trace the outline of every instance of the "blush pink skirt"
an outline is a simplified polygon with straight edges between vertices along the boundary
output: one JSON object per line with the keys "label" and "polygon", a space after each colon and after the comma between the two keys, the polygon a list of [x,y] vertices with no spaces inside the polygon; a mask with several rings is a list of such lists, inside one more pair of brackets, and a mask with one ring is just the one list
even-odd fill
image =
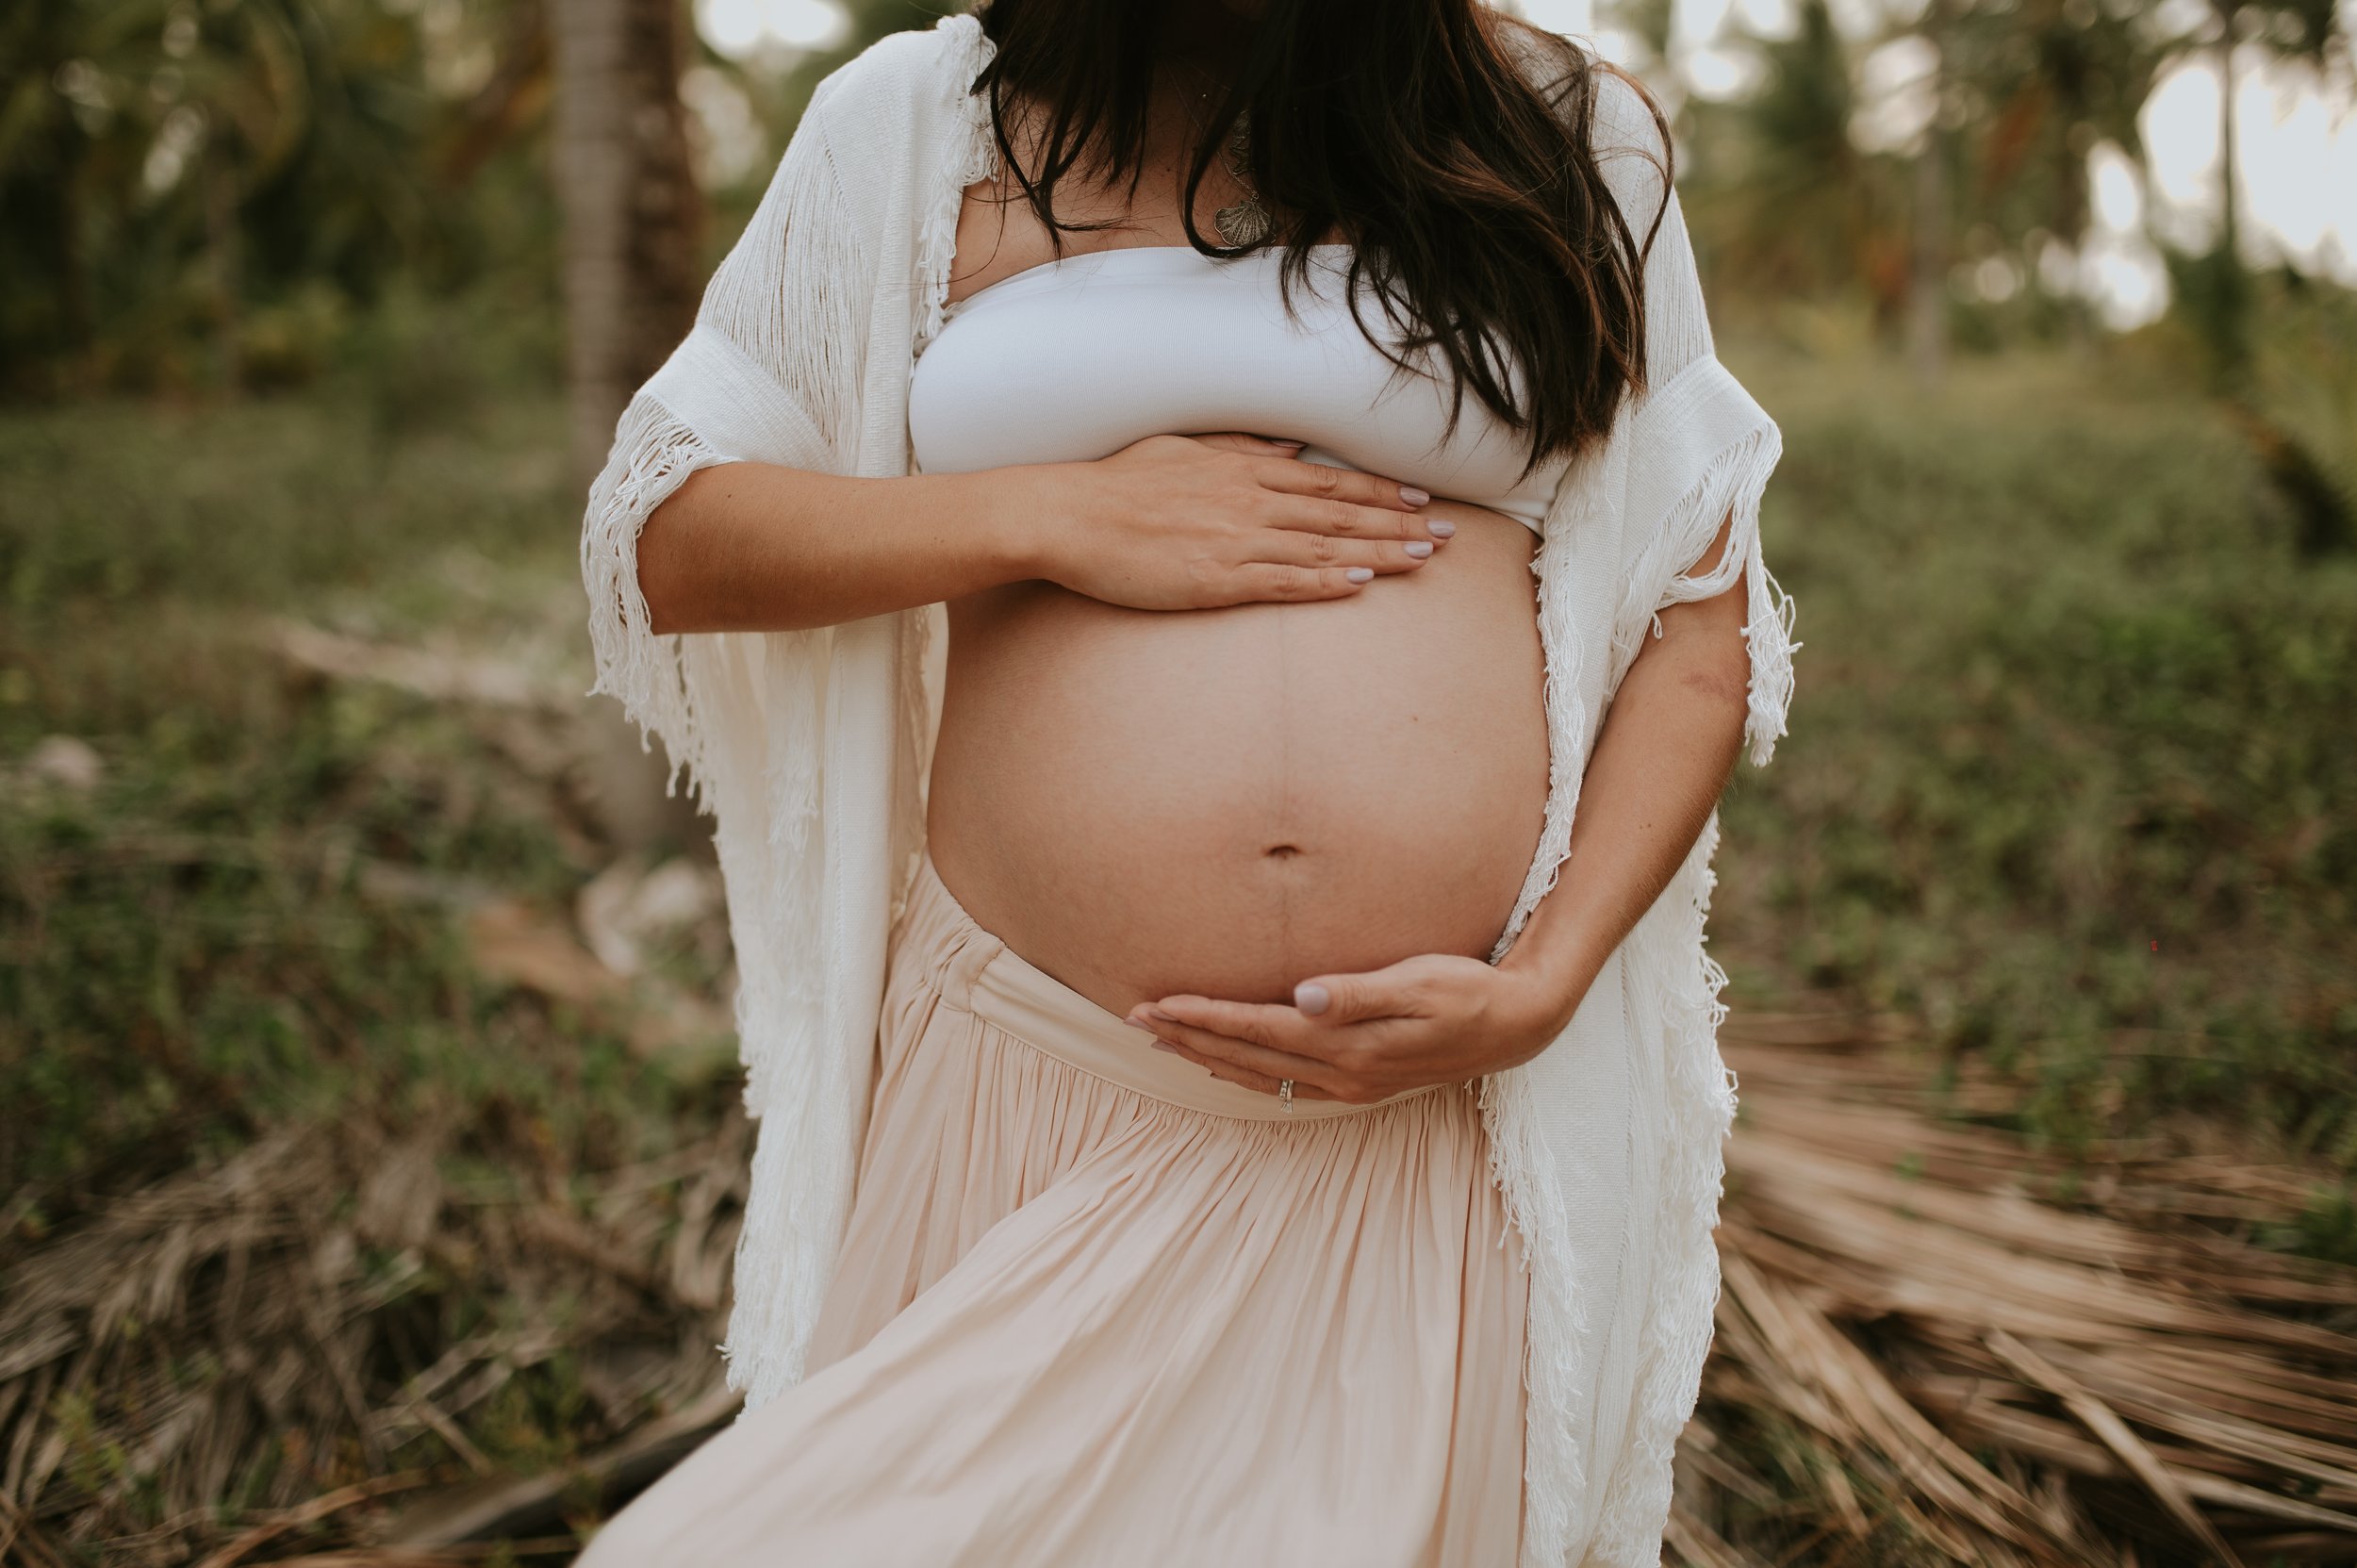
{"label": "blush pink skirt", "polygon": [[1012,952],[967,916],[926,861],[892,937],[877,1087],[848,1235],[813,1338],[806,1379],[707,1444],[611,1521],[578,1561],[588,1568],[742,1568],[767,1564],[1029,1565],[1157,1562],[1498,1568],[1517,1560],[1522,1518],[1526,1275],[1488,1166],[1487,1142],[1472,1091],[1451,1083],[1364,1107],[1305,1099],[1285,1115],[1273,1097],[1213,1079]]}

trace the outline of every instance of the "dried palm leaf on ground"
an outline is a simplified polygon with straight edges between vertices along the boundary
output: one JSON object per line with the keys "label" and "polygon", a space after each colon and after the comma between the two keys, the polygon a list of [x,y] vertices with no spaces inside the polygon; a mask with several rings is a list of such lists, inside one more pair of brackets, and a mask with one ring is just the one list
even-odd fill
{"label": "dried palm leaf on ground", "polygon": [[[464,1142],[485,1143],[494,1129],[392,1128],[366,1119],[288,1131],[111,1203],[73,1231],[19,1253],[0,1279],[0,1561],[210,1565],[270,1560],[370,1536],[393,1498],[514,1469],[519,1453],[546,1452],[544,1428],[583,1449],[638,1431],[704,1396],[719,1380],[717,1314],[750,1147],[747,1126],[733,1115],[715,1131],[658,1161],[591,1176],[548,1172],[477,1192],[453,1183]],[[514,1172],[533,1171],[534,1158],[521,1147],[490,1157]]]}
{"label": "dried palm leaf on ground", "polygon": [[[2074,1164],[2035,1155],[2009,1133],[1936,1115],[1893,1028],[1876,1019],[1738,1014],[1726,1039],[1744,1089],[1722,1235],[1726,1281],[1702,1413],[1682,1443],[1669,1557],[1695,1568],[1955,1563],[2151,1568],[2173,1562],[2357,1562],[2357,1272],[2264,1251],[2245,1235],[2307,1197],[2302,1172],[2141,1148],[2100,1148]],[[29,1563],[412,1568],[479,1561],[489,1552],[559,1561],[571,1527],[642,1483],[725,1411],[714,1350],[749,1142],[740,1119],[641,1166],[476,1191],[451,1175],[457,1130],[400,1125],[391,1115],[287,1133],[113,1202],[67,1233],[20,1252],[0,1279],[0,1559]],[[583,1453],[533,1464],[493,1445],[502,1402],[560,1362],[573,1367],[569,1429]],[[1947,1102],[1994,1103],[1970,1083]],[[527,1153],[476,1150],[529,1169]]]}
{"label": "dried palm leaf on ground", "polygon": [[2246,1235],[2250,1224],[2277,1219],[2312,1190],[2303,1173],[2128,1147],[2091,1150],[2073,1163],[2036,1156],[2009,1133],[1932,1115],[1921,1074],[1881,1031],[1825,1017],[1737,1015],[1725,1044],[1743,1088],[1721,1235],[1725,1282],[1701,1424],[1689,1441],[1674,1552],[1695,1565],[1745,1560],[1819,1562],[2094,1564],[2357,1562],[2357,1271],[2264,1249]]}

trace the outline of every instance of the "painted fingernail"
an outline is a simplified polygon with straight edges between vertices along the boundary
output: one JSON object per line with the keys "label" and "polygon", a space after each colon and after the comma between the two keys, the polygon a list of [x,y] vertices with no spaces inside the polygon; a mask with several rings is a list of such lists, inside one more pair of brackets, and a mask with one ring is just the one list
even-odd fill
{"label": "painted fingernail", "polygon": [[1427,532],[1436,538],[1444,539],[1451,537],[1458,529],[1453,522],[1443,520],[1429,520],[1426,524]]}
{"label": "painted fingernail", "polygon": [[1330,997],[1327,988],[1314,982],[1302,982],[1295,990],[1295,1007],[1302,1013],[1314,1015],[1324,1013],[1330,1004]]}
{"label": "painted fingernail", "polygon": [[1145,1016],[1162,1022],[1177,1022],[1178,1020],[1170,1015],[1155,1006],[1146,1005],[1141,1010]]}
{"label": "painted fingernail", "polygon": [[1295,450],[1299,450],[1306,446],[1306,441],[1294,438],[1272,438],[1275,444]]}
{"label": "painted fingernail", "polygon": [[1363,584],[1371,580],[1375,573],[1372,569],[1354,567],[1346,569],[1345,576],[1348,581],[1357,584]]}
{"label": "painted fingernail", "polygon": [[1417,487],[1401,486],[1399,491],[1402,501],[1412,506],[1419,506],[1428,503],[1431,498],[1428,492]]}
{"label": "painted fingernail", "polygon": [[1156,1049],[1178,1055],[1178,1048],[1170,1042],[1158,1038],[1153,1041],[1153,1046]]}
{"label": "painted fingernail", "polygon": [[1430,556],[1435,547],[1431,541],[1409,541],[1403,545],[1404,552],[1412,558],[1421,559]]}

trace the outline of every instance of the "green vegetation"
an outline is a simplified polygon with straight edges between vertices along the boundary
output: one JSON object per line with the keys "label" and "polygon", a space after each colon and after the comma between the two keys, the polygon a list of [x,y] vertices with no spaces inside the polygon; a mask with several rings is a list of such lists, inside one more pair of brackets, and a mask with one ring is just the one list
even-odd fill
{"label": "green vegetation", "polygon": [[[2357,856],[2347,671],[2357,667],[2357,559],[2299,554],[2296,517],[2241,438],[2200,398],[2124,389],[2152,381],[2125,349],[2107,362],[1992,362],[1926,398],[1875,371],[1768,358],[1745,368],[1784,421],[1789,445],[1769,521],[1774,564],[1801,603],[1802,679],[1791,735],[1772,769],[1738,783],[1717,941],[1752,988],[1836,985],[1924,1018],[1943,1048],[1974,1054],[2019,1082],[2023,1125],[2063,1142],[2142,1129],[2163,1112],[2217,1114],[2343,1169],[2357,1161],[2357,972],[2349,948]],[[124,404],[12,417],[0,426],[0,749],[10,776],[0,812],[0,1096],[25,1110],[0,1160],[0,1187],[54,1222],[88,1198],[288,1115],[331,1116],[349,1099],[506,1097],[558,1123],[591,1164],[663,1137],[657,1073],[470,974],[446,907],[383,895],[385,866],[562,905],[601,864],[545,788],[524,784],[480,717],[379,687],[300,679],[272,650],[270,618],[287,614],[394,642],[459,636],[584,686],[556,409],[536,397],[486,403],[470,428],[395,437],[366,400],[269,401],[172,413]],[[88,741],[106,767],[88,791],[35,782],[25,762],[53,734]]]}
{"label": "green vegetation", "polygon": [[[708,1118],[705,1099],[683,1107],[613,1033],[474,978],[453,922],[470,888],[546,905],[565,900],[608,858],[469,710],[365,683],[323,682],[288,665],[272,639],[280,615],[401,642],[455,630],[473,647],[517,647],[564,691],[585,688],[570,637],[580,619],[571,573],[573,506],[561,479],[558,410],[543,397],[490,407],[469,431],[383,441],[365,404],[283,400],[173,413],[129,405],[87,406],[0,421],[0,1102],[11,1108],[0,1151],[0,1197],[19,1243],[83,1210],[94,1197],[177,1170],[198,1150],[224,1151],[278,1122],[359,1114],[522,1117],[564,1165],[605,1165],[678,1139],[671,1113]],[[87,788],[41,777],[29,759],[54,734],[86,742],[104,766]]]}
{"label": "green vegetation", "polygon": [[[546,392],[467,402],[463,425],[374,395],[384,377],[335,395],[178,409],[104,403],[0,420],[0,1340],[12,1358],[7,1407],[27,1438],[8,1485],[67,1561],[180,1563],[201,1560],[254,1519],[357,1483],[395,1507],[427,1481],[546,1470],[709,1388],[745,1136],[711,1018],[690,1007],[650,1050],[641,998],[565,983],[588,962],[573,935],[575,894],[618,857],[583,784],[578,695],[587,685],[560,405]],[[347,649],[417,651],[525,701],[465,701],[305,660],[289,622]],[[650,945],[642,986],[716,995],[722,954],[695,940],[680,950]],[[661,1273],[614,1262],[659,1232]]]}
{"label": "green vegetation", "polygon": [[1923,1018],[1943,1048],[1970,1054],[2019,1084],[2021,1124],[2062,1144],[2146,1131],[2170,1112],[2227,1118],[2290,1155],[2357,1164],[2357,817],[2347,781],[2357,771],[2349,672],[2357,668],[2357,557],[2302,553],[2300,515],[2213,404],[2176,392],[2132,346],[2085,365],[2018,360],[1969,367],[1939,396],[1920,395],[1894,372],[1778,363],[1754,378],[1787,430],[1788,456],[1769,498],[1772,557],[1800,603],[1800,680],[1790,739],[1771,772],[1739,784],[1727,807],[1732,864],[1722,935],[1760,983],[1831,984]]}

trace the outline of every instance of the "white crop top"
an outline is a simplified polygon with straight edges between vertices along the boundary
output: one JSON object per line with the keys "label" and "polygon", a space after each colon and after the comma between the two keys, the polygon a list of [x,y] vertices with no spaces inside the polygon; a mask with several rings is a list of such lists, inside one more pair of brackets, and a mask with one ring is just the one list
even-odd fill
{"label": "white crop top", "polygon": [[[1220,259],[1183,246],[1128,247],[1069,256],[1014,273],[955,304],[913,369],[907,418],[917,470],[956,473],[1001,466],[1099,459],[1150,435],[1238,431],[1305,441],[1300,459],[1373,471],[1440,496],[1497,509],[1537,531],[1570,458],[1544,463],[1517,484],[1528,448],[1468,390],[1454,439],[1442,443],[1449,405],[1446,381],[1397,371],[1366,338],[1343,302],[1349,246],[1310,246],[1310,288],[1294,291],[1300,321],[1288,317],[1277,283],[1282,256],[1275,248]],[[1392,330],[1371,292],[1361,310],[1378,333]]]}

